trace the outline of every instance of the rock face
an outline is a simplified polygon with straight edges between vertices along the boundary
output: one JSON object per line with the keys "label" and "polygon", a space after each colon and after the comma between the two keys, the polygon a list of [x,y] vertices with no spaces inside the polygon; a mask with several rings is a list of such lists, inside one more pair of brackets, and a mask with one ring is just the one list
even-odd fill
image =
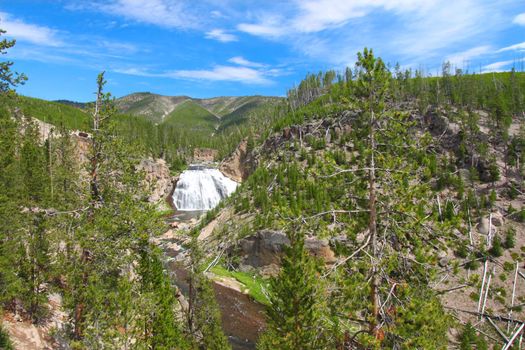
{"label": "rock face", "polygon": [[254,166],[254,162],[252,157],[248,150],[248,144],[247,140],[243,140],[238,146],[234,152],[222,163],[219,169],[224,175],[237,182],[241,182],[247,178],[253,170]]}
{"label": "rock face", "polygon": [[90,136],[83,132],[71,133],[71,139],[75,146],[74,148],[74,152],[76,156],[76,159],[78,159],[80,164],[84,164],[88,162],[89,158],[89,154],[91,145]]}
{"label": "rock face", "polygon": [[166,163],[163,159],[156,159],[148,158],[142,160],[138,166],[138,171],[144,171],[147,184],[151,194],[148,199],[151,202],[157,202],[160,200],[169,196],[174,186],[175,179],[171,176],[170,171]]}
{"label": "rock face", "polygon": [[[245,238],[240,241],[239,246],[240,254],[242,258],[242,263],[256,268],[265,267],[271,265],[279,265],[285,246],[291,244],[288,238],[282,231],[261,230],[251,236]],[[333,263],[335,260],[335,254],[330,248],[328,240],[321,240],[313,237],[305,238],[305,248],[314,256],[323,259],[325,263]]]}
{"label": "rock face", "polygon": [[218,151],[214,149],[204,148],[195,148],[193,157],[194,161],[199,162],[213,162],[217,156],[218,155]]}

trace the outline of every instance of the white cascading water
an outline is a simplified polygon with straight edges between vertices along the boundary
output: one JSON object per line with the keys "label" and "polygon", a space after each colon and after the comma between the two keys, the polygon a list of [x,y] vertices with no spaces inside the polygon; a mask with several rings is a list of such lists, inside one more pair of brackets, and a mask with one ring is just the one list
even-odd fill
{"label": "white cascading water", "polygon": [[218,170],[194,165],[181,174],[176,186],[173,196],[173,201],[179,211],[188,211],[209,210],[218,205],[220,201],[230,195],[236,190],[238,183],[226,177]]}

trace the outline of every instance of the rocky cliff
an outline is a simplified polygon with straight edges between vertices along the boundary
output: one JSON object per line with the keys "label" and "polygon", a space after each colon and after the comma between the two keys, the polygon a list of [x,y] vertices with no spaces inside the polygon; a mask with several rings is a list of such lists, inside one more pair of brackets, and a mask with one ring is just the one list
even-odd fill
{"label": "rocky cliff", "polygon": [[256,161],[255,157],[248,149],[248,143],[245,138],[238,146],[232,154],[222,162],[219,169],[224,175],[237,182],[241,182],[245,180],[251,173],[255,169],[256,165]]}
{"label": "rocky cliff", "polygon": [[158,159],[148,158],[142,160],[138,166],[138,170],[144,172],[146,184],[150,194],[148,198],[149,202],[155,203],[169,196],[173,189],[175,182],[175,178],[171,175],[169,167],[163,159]]}

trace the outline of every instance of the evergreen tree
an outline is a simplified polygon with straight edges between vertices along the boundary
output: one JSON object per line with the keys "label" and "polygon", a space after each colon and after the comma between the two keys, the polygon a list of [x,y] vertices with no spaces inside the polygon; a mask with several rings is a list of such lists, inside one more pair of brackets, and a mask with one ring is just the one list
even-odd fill
{"label": "evergreen tree", "polygon": [[[12,71],[13,62],[9,61],[0,62],[0,95],[14,91],[12,89],[19,85],[24,83],[28,78],[23,74],[19,74]],[[7,50],[15,46],[16,42],[15,40],[8,40],[4,38],[0,42],[0,54],[2,55],[7,53]],[[0,28],[0,37],[7,32]]]}
{"label": "evergreen tree", "polygon": [[258,344],[258,349],[281,349],[285,350],[302,349],[326,349],[331,348],[326,339],[322,305],[324,290],[318,276],[320,272],[318,265],[304,248],[304,238],[301,232],[294,231],[289,232],[290,246],[285,248],[285,254],[281,261],[282,268],[278,276],[271,280],[269,293],[270,305],[267,311],[268,326],[266,331],[261,337]]}

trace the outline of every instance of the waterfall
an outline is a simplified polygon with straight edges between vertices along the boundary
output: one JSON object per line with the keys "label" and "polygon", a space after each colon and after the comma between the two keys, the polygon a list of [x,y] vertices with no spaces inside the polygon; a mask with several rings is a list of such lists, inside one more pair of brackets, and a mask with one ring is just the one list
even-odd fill
{"label": "waterfall", "polygon": [[196,165],[192,165],[189,169],[183,172],[180,177],[173,195],[173,201],[179,211],[185,211],[209,210],[218,205],[220,201],[233,193],[238,185],[236,182],[226,177],[218,170]]}

